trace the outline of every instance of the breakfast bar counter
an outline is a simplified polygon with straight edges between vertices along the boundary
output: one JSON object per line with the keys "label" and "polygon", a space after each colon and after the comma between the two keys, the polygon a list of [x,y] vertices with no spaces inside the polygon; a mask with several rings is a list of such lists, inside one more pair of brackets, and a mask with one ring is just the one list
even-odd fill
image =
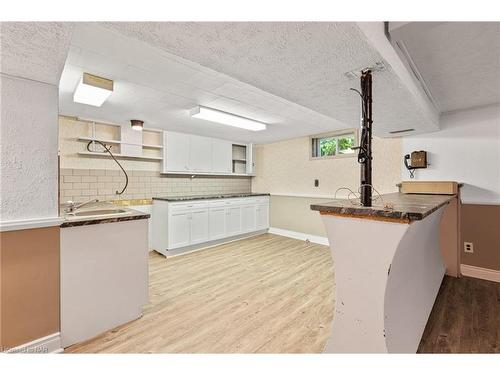
{"label": "breakfast bar counter", "polygon": [[330,353],[415,353],[417,349],[445,272],[439,245],[439,226],[444,208],[455,196],[443,195],[390,193],[375,199],[371,207],[364,207],[352,200],[344,199],[310,206],[312,210],[319,211],[325,226],[335,266],[335,281],[336,285],[334,319],[331,336],[324,352]]}

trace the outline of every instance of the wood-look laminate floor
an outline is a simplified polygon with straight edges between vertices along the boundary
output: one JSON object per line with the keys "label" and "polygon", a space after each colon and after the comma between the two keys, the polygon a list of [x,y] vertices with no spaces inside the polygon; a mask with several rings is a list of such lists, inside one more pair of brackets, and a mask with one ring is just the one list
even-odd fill
{"label": "wood-look laminate floor", "polygon": [[458,279],[445,276],[418,349],[420,353],[500,353],[500,283],[493,282],[466,277]]}
{"label": "wood-look laminate floor", "polygon": [[[275,353],[321,352],[330,334],[334,295],[333,265],[328,247],[269,234],[265,234],[185,255],[167,259],[156,253],[150,253],[150,304],[146,306],[142,318],[107,332],[89,341],[67,348],[64,352],[75,353]],[[419,347],[419,353],[500,353],[500,284],[466,277],[459,279],[445,277]]]}
{"label": "wood-look laminate floor", "polygon": [[142,318],[105,333],[89,341],[67,348],[64,352],[77,353],[295,353],[301,352],[314,353],[322,351],[330,334],[333,311],[333,268],[329,247],[269,234],[265,234],[189,254],[167,259],[154,252],[150,258],[150,304],[146,306]]}

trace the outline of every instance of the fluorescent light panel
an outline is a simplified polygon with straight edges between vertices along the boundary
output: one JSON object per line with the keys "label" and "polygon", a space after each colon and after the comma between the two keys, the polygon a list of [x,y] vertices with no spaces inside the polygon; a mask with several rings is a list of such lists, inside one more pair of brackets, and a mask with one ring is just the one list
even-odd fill
{"label": "fluorescent light panel", "polygon": [[225,112],[203,106],[199,106],[192,111],[191,114],[192,117],[201,119],[226,125],[245,129],[253,131],[260,131],[266,129],[266,124],[261,122],[246,118],[240,116]]}
{"label": "fluorescent light panel", "polygon": [[86,73],[84,73],[74,93],[74,97],[73,98],[74,102],[100,107],[113,91],[113,81]]}

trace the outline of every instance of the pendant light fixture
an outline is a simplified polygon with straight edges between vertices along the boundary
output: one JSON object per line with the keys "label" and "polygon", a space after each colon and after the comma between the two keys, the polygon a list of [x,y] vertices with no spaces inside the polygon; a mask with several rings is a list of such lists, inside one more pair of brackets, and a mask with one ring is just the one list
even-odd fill
{"label": "pendant light fixture", "polygon": [[142,131],[143,129],[143,127],[144,121],[140,120],[130,120],[132,129],[139,131]]}

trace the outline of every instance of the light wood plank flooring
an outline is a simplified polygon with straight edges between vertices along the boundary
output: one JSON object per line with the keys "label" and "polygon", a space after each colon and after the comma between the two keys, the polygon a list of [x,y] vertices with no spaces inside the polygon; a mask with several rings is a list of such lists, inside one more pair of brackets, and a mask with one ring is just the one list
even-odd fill
{"label": "light wood plank flooring", "polygon": [[328,247],[269,234],[265,234],[201,251],[168,259],[154,252],[150,258],[150,304],[146,307],[142,318],[105,333],[89,341],[67,348],[65,352],[76,353],[294,353],[302,352],[315,353],[322,351],[330,334],[333,311],[333,265]]}

